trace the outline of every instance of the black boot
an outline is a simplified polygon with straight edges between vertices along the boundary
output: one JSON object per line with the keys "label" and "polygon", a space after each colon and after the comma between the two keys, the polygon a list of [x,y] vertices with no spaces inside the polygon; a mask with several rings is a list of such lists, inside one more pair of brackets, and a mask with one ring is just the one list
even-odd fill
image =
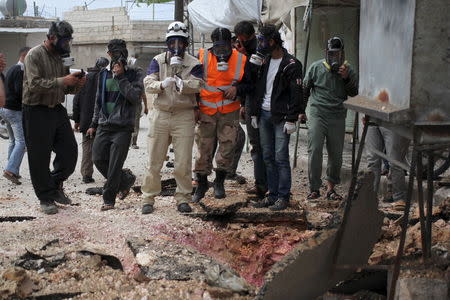
{"label": "black boot", "polygon": [[193,202],[197,202],[201,200],[205,195],[209,187],[208,184],[207,175],[204,175],[197,173],[197,180],[198,184],[192,199]]}
{"label": "black boot", "polygon": [[216,170],[216,177],[214,181],[214,195],[216,199],[221,199],[226,197],[224,186],[224,182],[226,175],[226,171],[222,170]]}

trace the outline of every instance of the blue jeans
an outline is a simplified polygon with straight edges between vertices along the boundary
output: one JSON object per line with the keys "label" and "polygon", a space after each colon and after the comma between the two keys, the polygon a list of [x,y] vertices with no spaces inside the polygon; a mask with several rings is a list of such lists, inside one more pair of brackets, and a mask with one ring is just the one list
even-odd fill
{"label": "blue jeans", "polygon": [[9,131],[9,139],[10,141],[8,151],[8,162],[5,170],[10,172],[16,175],[19,175],[20,167],[25,151],[25,143],[23,130],[22,119],[22,111],[17,111],[4,108],[0,108],[0,113],[3,119],[7,121],[10,124],[12,131]]}
{"label": "blue jeans", "polygon": [[269,192],[269,196],[270,200],[275,201],[278,199],[288,201],[290,196],[291,182],[291,171],[289,159],[289,145],[290,135],[283,132],[285,122],[273,123],[270,112],[261,109],[261,113],[258,125],[259,129],[262,152],[264,161],[266,168],[267,181]]}

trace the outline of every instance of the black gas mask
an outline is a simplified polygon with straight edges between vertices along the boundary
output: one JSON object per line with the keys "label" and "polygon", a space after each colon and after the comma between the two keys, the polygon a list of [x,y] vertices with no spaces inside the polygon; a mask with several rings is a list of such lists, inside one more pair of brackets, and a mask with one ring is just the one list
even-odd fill
{"label": "black gas mask", "polygon": [[252,63],[256,65],[261,66],[268,55],[270,55],[275,48],[275,45],[270,46],[270,43],[271,37],[267,37],[263,35],[257,35],[256,38],[256,54],[251,55],[250,59],[250,63]]}
{"label": "black gas mask", "polygon": [[216,56],[218,61],[217,68],[218,71],[227,71],[228,69],[228,61],[230,57],[232,54],[232,50],[231,41],[225,40],[219,40],[214,42],[213,41],[212,54]]}
{"label": "black gas mask", "polygon": [[125,67],[127,64],[128,51],[127,50],[125,41],[120,39],[112,39],[108,44],[108,52],[111,57],[110,69],[112,70],[114,65],[118,63],[120,63]]}
{"label": "black gas mask", "polygon": [[178,36],[172,36],[174,37],[169,37],[166,42],[169,53],[170,52],[171,56],[170,61],[170,65],[178,65],[182,64],[183,60],[184,54],[188,45],[188,42],[186,38]]}
{"label": "black gas mask", "polygon": [[336,73],[339,71],[339,67],[343,65],[345,61],[345,57],[343,41],[339,38],[338,37],[334,37],[330,39],[329,39],[327,43],[326,57],[326,61],[329,66],[331,72]]}
{"label": "black gas mask", "polygon": [[254,38],[253,38],[249,40],[243,41],[241,42],[247,53],[249,55],[256,53],[257,45],[257,41],[255,36]]}
{"label": "black gas mask", "polygon": [[70,56],[72,40],[73,28],[68,22],[64,21],[58,22],[53,22],[48,32],[47,36],[49,39],[53,38],[51,45],[55,52],[62,57],[63,64],[65,67],[69,67],[74,64],[74,58]]}

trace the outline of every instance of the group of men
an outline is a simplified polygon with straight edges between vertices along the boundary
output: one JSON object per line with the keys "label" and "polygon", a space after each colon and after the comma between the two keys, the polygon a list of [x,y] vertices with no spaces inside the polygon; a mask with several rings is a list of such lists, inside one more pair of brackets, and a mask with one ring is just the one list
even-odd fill
{"label": "group of men", "polygon": [[[181,22],[171,22],[166,34],[167,51],[155,56],[149,64],[146,76],[141,69],[127,63],[128,53],[125,41],[116,39],[109,41],[107,53],[111,59],[99,58],[86,77],[83,72],[70,73],[62,60],[70,51],[73,29],[69,23],[62,21],[52,24],[44,43],[31,49],[24,57],[23,93],[22,104],[23,126],[32,183],[44,213],[52,214],[58,211],[55,202],[66,204],[72,202],[63,192],[63,182],[73,173],[77,159],[77,146],[66,110],[61,104],[66,93],[77,93],[74,110],[75,129],[83,133],[83,155],[82,170],[84,182],[92,182],[92,161],[106,180],[103,189],[103,203],[101,210],[114,209],[116,197],[125,198],[137,178],[129,169],[123,169],[134,129],[136,116],[145,93],[153,95],[153,107],[149,115],[148,150],[148,165],[142,186],[143,197],[142,214],[148,214],[154,211],[155,198],[161,191],[161,169],[171,143],[175,154],[173,175],[178,185],[174,196],[179,212],[191,212],[190,202],[200,202],[209,188],[208,177],[212,172],[215,159],[214,198],[221,199],[225,197],[224,179],[237,177],[236,170],[245,140],[245,133],[238,122],[240,118],[245,120],[254,168],[255,186],[247,192],[256,194],[259,201],[252,204],[257,208],[268,207],[272,210],[283,210],[288,207],[291,193],[291,170],[289,160],[289,136],[296,130],[297,122],[308,121],[308,140],[310,199],[320,198],[323,147],[326,140],[328,156],[326,197],[333,200],[343,199],[334,188],[339,182],[344,140],[346,111],[342,103],[350,96],[355,96],[358,91],[356,74],[345,60],[343,40],[335,37],[328,41],[325,58],[312,64],[303,79],[301,63],[285,49],[278,29],[273,25],[261,26],[257,35],[251,22],[243,21],[235,25],[234,38],[227,28],[217,28],[211,33],[212,48],[200,49],[197,58],[186,52],[190,41],[187,27]],[[198,185],[192,197],[192,172]],[[51,151],[56,154],[51,172],[49,167]],[[192,163],[194,140],[197,147],[194,169]],[[308,119],[304,111],[309,100]],[[14,175],[19,176],[17,171],[7,169]]]}

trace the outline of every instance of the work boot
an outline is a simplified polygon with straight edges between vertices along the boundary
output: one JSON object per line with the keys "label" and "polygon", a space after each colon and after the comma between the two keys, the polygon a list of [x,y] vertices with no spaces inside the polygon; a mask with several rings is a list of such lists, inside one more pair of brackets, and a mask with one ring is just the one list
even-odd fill
{"label": "work boot", "polygon": [[188,213],[192,211],[192,210],[188,203],[180,203],[177,207],[178,211],[184,213]]}
{"label": "work boot", "polygon": [[128,195],[132,186],[135,183],[136,177],[132,172],[130,169],[123,169],[123,174],[122,174],[118,197],[120,200],[124,200]]}
{"label": "work boot", "polygon": [[226,175],[226,171],[220,170],[216,170],[216,177],[214,181],[214,195],[216,199],[221,199],[226,197],[224,186],[224,182]]}
{"label": "work boot", "polygon": [[57,196],[54,200],[54,201],[64,205],[68,205],[72,203],[72,200],[64,193],[63,184],[62,182],[61,182],[57,191]]}
{"label": "work boot", "polygon": [[52,202],[41,202],[40,205],[41,208],[43,213],[48,215],[55,214],[58,212],[58,209],[56,205]]}
{"label": "work boot", "polygon": [[274,200],[268,197],[265,197],[265,198],[259,201],[253,203],[252,206],[255,208],[264,208],[269,207],[275,204],[276,200]]}
{"label": "work boot", "polygon": [[196,190],[192,199],[193,202],[197,202],[201,200],[205,195],[209,187],[208,184],[207,175],[203,175],[199,173],[197,173],[197,178],[198,184]]}
{"label": "work boot", "polygon": [[269,207],[270,210],[275,211],[279,211],[284,210],[288,207],[289,203],[289,201],[288,200],[278,199],[273,205]]}
{"label": "work boot", "polygon": [[93,176],[83,176],[82,181],[83,183],[87,183],[86,184],[95,182],[95,180],[91,177]]}
{"label": "work boot", "polygon": [[153,212],[154,210],[153,205],[151,204],[144,204],[142,208],[142,214],[149,214]]}

